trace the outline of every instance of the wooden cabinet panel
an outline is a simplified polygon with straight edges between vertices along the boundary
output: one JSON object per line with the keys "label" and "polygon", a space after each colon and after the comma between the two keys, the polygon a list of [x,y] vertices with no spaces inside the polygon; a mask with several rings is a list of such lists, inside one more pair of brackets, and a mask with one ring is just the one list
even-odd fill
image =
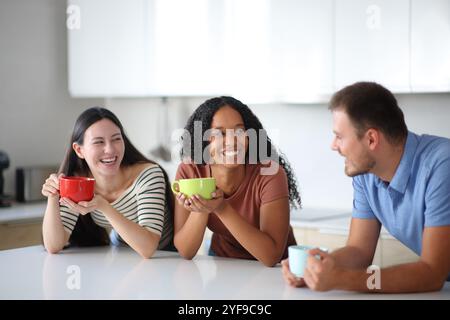
{"label": "wooden cabinet panel", "polygon": [[417,261],[420,257],[418,256],[412,251],[397,240],[393,239],[382,239],[382,246],[381,250],[382,262],[383,267],[385,267],[400,264],[413,262]]}
{"label": "wooden cabinet panel", "polygon": [[0,225],[0,250],[3,250],[17,248],[42,244],[42,222],[32,222],[34,223],[8,224],[4,224]]}
{"label": "wooden cabinet panel", "polygon": [[[396,239],[379,238],[373,261],[373,264],[384,267],[417,261],[420,258],[413,252]],[[327,248],[332,251],[345,246],[347,241],[347,235],[343,234],[324,233],[315,228],[294,228],[294,234],[299,245],[318,246]]]}

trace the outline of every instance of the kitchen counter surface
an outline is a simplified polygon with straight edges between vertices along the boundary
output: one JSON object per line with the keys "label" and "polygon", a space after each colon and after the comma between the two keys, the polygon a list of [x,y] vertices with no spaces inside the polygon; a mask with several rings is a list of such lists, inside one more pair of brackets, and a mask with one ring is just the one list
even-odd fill
{"label": "kitchen counter surface", "polygon": [[[0,208],[0,223],[12,223],[30,220],[38,220],[43,218],[47,201],[38,201],[40,202],[20,203],[13,203],[12,206],[4,208]],[[300,226],[309,225],[316,226],[319,221],[330,220],[349,217],[351,213],[338,210],[315,208],[305,208],[300,210],[293,210],[291,213],[291,220],[302,225]]]}
{"label": "kitchen counter surface", "polygon": [[[319,229],[320,232],[330,234],[334,234],[347,235],[349,230],[351,215],[350,211],[330,209],[320,208],[304,208],[300,210],[293,210],[291,213],[291,225],[294,227]],[[46,206],[46,201],[42,201],[38,202],[21,204],[16,203],[9,207],[0,209],[0,224],[17,223],[22,223],[34,221],[42,221]],[[381,237],[386,238],[393,238],[383,227],[381,233]]]}
{"label": "kitchen counter surface", "polygon": [[[36,201],[38,202],[20,203],[14,202],[11,207],[0,208],[0,223],[5,222],[13,222],[32,219],[42,219],[44,214],[47,202],[45,201]],[[310,223],[314,223],[319,221],[342,218],[348,217],[351,215],[350,211],[321,208],[304,208],[300,210],[291,210],[291,220],[296,221],[300,221],[304,224]]]}
{"label": "kitchen counter surface", "polygon": [[363,294],[341,291],[333,291],[322,293],[312,291],[306,288],[292,288],[284,283],[279,266],[272,268],[264,267],[260,262],[198,255],[191,261],[180,258],[177,253],[158,251],[153,258],[146,260],[141,258],[131,248],[123,247],[74,248],[55,255],[47,254],[41,245],[18,249],[8,250],[0,252],[0,299],[173,299],[177,300],[190,299],[196,300],[235,299],[260,299],[265,300],[304,299],[450,299],[450,282],[439,292],[414,294]]}
{"label": "kitchen counter surface", "polygon": [[11,223],[17,223],[42,220],[45,212],[46,205],[46,201],[38,201],[40,202],[26,203],[13,203],[12,206],[4,208],[0,208],[0,224]]}

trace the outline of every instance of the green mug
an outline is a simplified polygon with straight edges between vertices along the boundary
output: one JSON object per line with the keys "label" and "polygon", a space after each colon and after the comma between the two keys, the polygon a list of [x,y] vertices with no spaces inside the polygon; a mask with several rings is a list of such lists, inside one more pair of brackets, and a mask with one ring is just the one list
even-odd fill
{"label": "green mug", "polygon": [[[193,179],[180,179],[173,182],[171,186],[172,190],[175,194],[183,193],[187,197],[191,197],[196,194],[200,195],[203,199],[212,199],[212,194],[216,189],[216,182],[215,178],[195,178]],[[176,190],[176,186],[178,186],[178,190]]]}

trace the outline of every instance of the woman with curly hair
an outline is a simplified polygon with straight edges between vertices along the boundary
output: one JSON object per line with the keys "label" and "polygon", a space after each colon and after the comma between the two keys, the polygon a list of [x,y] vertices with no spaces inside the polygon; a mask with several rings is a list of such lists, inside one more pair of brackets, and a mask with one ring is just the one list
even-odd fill
{"label": "woman with curly hair", "polygon": [[274,266],[282,259],[287,257],[287,247],[296,243],[290,223],[290,204],[294,207],[300,206],[301,202],[293,172],[284,156],[277,153],[259,120],[247,106],[237,99],[225,96],[209,99],[199,106],[188,120],[182,140],[183,147],[181,153],[183,161],[178,167],[176,179],[183,179],[212,177],[216,179],[216,189],[211,200],[205,200],[199,194],[188,198],[180,192],[177,196],[175,203],[175,230],[174,243],[181,256],[191,260],[196,254],[202,243],[206,227],[213,232],[209,254],[217,256],[258,260],[267,266]]}

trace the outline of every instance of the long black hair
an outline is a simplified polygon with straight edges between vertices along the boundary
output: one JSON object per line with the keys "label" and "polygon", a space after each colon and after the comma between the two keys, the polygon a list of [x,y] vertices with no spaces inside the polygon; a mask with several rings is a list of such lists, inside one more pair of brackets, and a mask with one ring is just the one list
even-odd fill
{"label": "long black hair", "polygon": [[[136,148],[130,141],[125,133],[122,125],[118,118],[110,111],[101,107],[93,107],[84,111],[78,118],[75,123],[68,148],[63,161],[58,172],[70,177],[74,175],[83,176],[87,176],[91,173],[88,165],[84,159],[79,158],[72,147],[73,142],[83,146],[85,131],[93,124],[103,119],[107,119],[113,122],[120,130],[125,146],[124,156],[120,167],[124,167],[139,163],[150,163],[158,165],[161,169],[163,173],[166,185],[165,192],[166,205],[170,219],[173,219],[173,196],[169,183],[169,179],[164,169],[155,162],[150,160],[143,155]],[[105,245],[109,244],[109,237],[105,229],[100,227],[94,223],[90,214],[80,215],[69,239],[69,246],[88,246]]]}
{"label": "long black hair", "polygon": [[[203,140],[204,133],[210,129],[214,114],[222,107],[229,106],[238,112],[241,116],[244,122],[245,130],[254,129],[257,133],[265,131],[260,121],[247,105],[232,97],[226,96],[212,98],[207,100],[198,107],[190,117],[187,122],[185,129],[187,134],[182,137],[182,147],[180,153],[182,159],[188,158],[192,159],[192,155],[196,155],[194,151],[197,136],[194,135],[195,122],[201,121],[201,134],[202,140],[201,153],[203,156],[203,151],[207,148],[210,142]],[[268,159],[277,160],[279,164],[283,167],[287,175],[289,191],[289,200],[292,207],[296,208],[301,206],[301,198],[298,191],[295,174],[284,154],[276,150],[266,133],[262,138],[260,134],[257,134],[256,153],[257,155],[256,162],[260,163]],[[265,144],[260,144],[260,139],[266,139],[267,150],[263,154],[267,155],[267,159],[262,160],[259,150],[260,146]],[[246,159],[247,164],[249,160],[249,155],[247,152]],[[202,164],[206,164],[202,156]]]}

